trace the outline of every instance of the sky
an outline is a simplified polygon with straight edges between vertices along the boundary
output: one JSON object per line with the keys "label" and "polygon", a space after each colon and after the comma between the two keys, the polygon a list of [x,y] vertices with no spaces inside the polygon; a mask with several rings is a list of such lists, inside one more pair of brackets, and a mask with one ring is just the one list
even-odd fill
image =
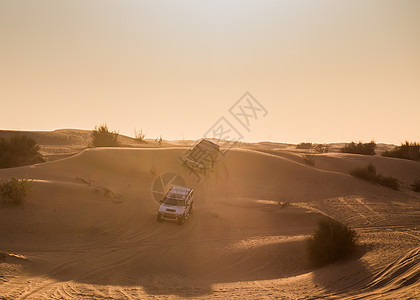
{"label": "sky", "polygon": [[41,1],[0,0],[0,129],[35,130],[51,130],[65,128],[90,129],[104,122],[111,129],[132,137],[135,128],[144,130],[146,138],[181,139],[198,139],[219,127],[221,119],[244,141],[309,142],[324,143],[374,140],[378,142],[395,143],[420,140],[420,1],[355,0],[349,1],[212,0],[124,1],[95,0]]}

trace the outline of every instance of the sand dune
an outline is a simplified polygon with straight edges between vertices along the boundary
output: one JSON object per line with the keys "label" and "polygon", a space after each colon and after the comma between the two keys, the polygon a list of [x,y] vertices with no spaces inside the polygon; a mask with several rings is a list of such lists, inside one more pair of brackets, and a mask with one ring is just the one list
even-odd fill
{"label": "sand dune", "polygon": [[[157,149],[117,148],[87,149],[72,157],[31,166],[0,170],[0,179],[14,176],[34,179],[30,196],[22,207],[0,207],[0,250],[4,253],[0,268],[0,298],[8,299],[75,298],[98,299],[108,298],[127,299],[162,297],[275,298],[337,298],[414,297],[418,295],[420,270],[419,246],[420,197],[404,189],[398,192],[356,179],[347,174],[350,168],[366,164],[373,159],[382,174],[399,177],[406,186],[420,174],[420,163],[386,158],[331,154],[316,155],[316,167],[305,166],[299,154],[288,150],[273,150],[259,145],[257,149],[233,149],[219,160],[214,171],[199,178],[182,165],[180,159],[188,148],[174,147]],[[305,240],[325,214],[356,227],[361,236],[363,250],[352,260],[316,269],[310,267],[305,254]],[[156,222],[157,203],[153,193],[156,180],[167,180],[165,174],[178,174],[196,193],[194,213],[184,226]],[[291,202],[285,209],[277,202]],[[25,259],[17,259],[9,254],[23,255]]]}
{"label": "sand dune", "polygon": [[[22,131],[0,130],[0,138],[5,138],[7,139],[15,135],[25,135],[34,139],[40,147],[40,153],[46,161],[51,161],[68,157],[76,154],[85,149],[90,148],[92,140],[91,136],[92,130],[65,129],[58,129],[51,131]],[[131,137],[120,134],[118,136],[118,141],[122,147],[151,148],[159,147],[160,148],[175,145],[180,145],[189,146],[193,144],[193,141],[185,141],[169,142],[165,141],[161,144],[157,144],[153,139],[147,138],[145,139],[146,143],[140,142]]]}

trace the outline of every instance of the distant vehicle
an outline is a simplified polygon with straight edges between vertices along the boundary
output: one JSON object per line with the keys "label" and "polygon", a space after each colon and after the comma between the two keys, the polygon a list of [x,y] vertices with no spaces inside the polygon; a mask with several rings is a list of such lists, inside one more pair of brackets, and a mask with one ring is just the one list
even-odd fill
{"label": "distant vehicle", "polygon": [[219,150],[219,145],[207,140],[202,139],[190,152],[185,160],[186,165],[192,169],[196,169],[200,171],[205,171],[213,168],[218,156]]}
{"label": "distant vehicle", "polygon": [[193,208],[193,189],[177,186],[172,186],[162,200],[158,211],[157,218],[158,223],[164,221],[162,220],[175,221],[180,225],[184,224],[186,220],[192,212]]}

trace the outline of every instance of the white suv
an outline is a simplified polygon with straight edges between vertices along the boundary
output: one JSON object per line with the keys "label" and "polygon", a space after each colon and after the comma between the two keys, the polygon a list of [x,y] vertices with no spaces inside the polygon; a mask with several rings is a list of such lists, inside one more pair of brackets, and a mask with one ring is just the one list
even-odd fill
{"label": "white suv", "polygon": [[172,186],[169,190],[165,196],[161,201],[157,216],[157,221],[161,222],[164,220],[175,221],[182,225],[188,217],[192,212],[193,206],[193,189],[177,186]]}

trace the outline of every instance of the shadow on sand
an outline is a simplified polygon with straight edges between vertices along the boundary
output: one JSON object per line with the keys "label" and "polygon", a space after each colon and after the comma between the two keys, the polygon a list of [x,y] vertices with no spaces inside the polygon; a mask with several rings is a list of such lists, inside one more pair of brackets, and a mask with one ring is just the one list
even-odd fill
{"label": "shadow on sand", "polygon": [[[125,249],[116,246],[106,250],[94,253],[63,253],[51,258],[50,267],[33,268],[29,270],[32,276],[46,276],[63,283],[70,282],[74,284],[81,284],[86,289],[101,286],[106,290],[106,286],[113,286],[138,296],[142,291],[152,295],[174,295],[182,297],[194,297],[213,294],[213,284],[246,281],[254,281],[283,278],[303,274],[311,271],[305,256],[305,243],[304,239],[287,238],[283,241],[269,242],[265,244],[247,245],[246,241],[254,239],[258,241],[258,237],[243,236],[236,240],[232,239],[219,240],[218,238],[192,241],[183,243],[173,240],[156,240]],[[176,225],[164,224],[163,230],[171,232]]]}
{"label": "shadow on sand", "polygon": [[315,269],[313,272],[313,280],[316,286],[322,288],[325,292],[324,296],[351,295],[359,293],[361,289],[365,286],[366,282],[372,275],[369,269],[369,266],[364,263],[361,259],[366,252],[373,247],[373,245],[367,244],[362,244],[355,255],[347,260],[334,263],[321,268]]}

